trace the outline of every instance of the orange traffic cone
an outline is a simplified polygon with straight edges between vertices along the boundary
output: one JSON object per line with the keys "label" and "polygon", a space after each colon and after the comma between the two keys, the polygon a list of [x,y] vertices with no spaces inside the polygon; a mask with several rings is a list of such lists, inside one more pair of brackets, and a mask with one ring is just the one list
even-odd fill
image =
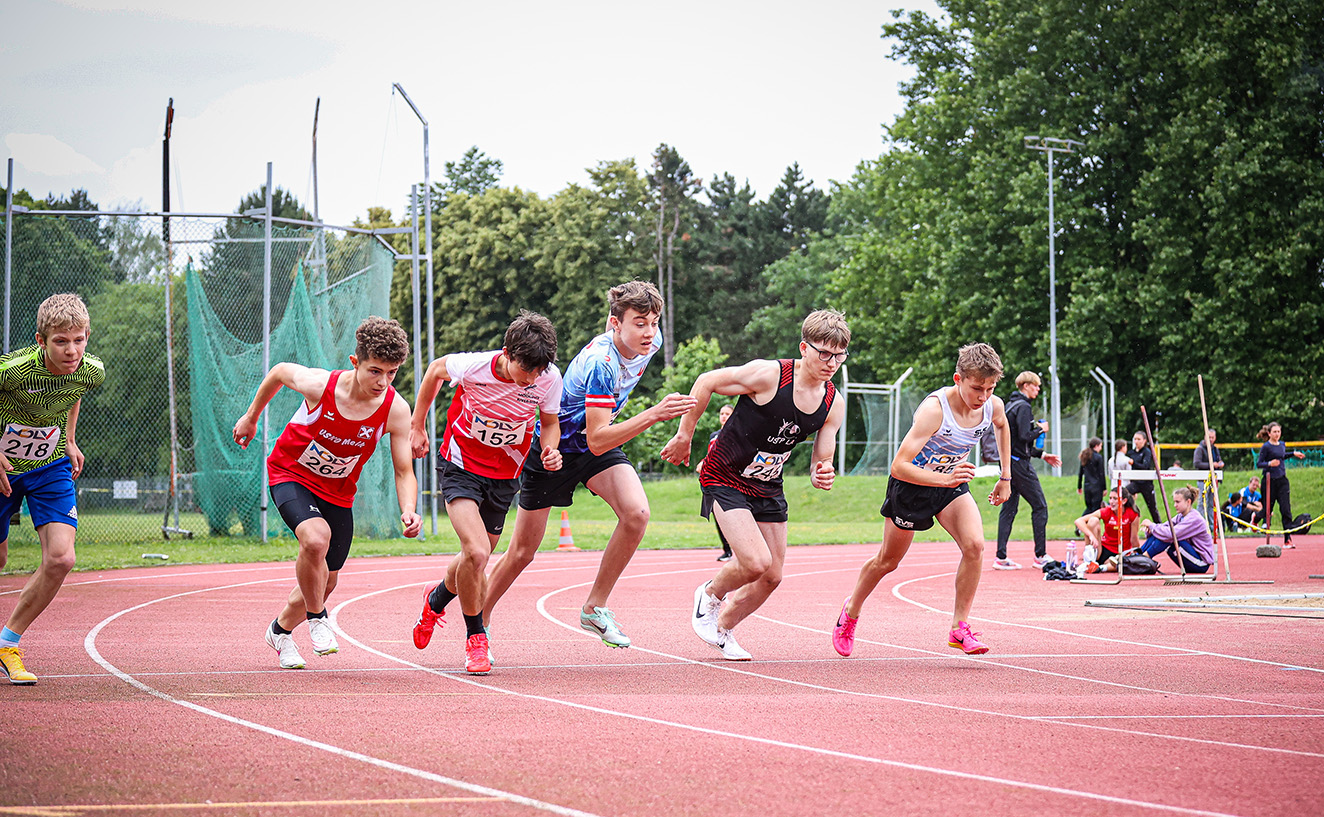
{"label": "orange traffic cone", "polygon": [[557,550],[559,552],[571,552],[581,550],[575,546],[570,528],[567,510],[562,510],[561,515],[561,524]]}

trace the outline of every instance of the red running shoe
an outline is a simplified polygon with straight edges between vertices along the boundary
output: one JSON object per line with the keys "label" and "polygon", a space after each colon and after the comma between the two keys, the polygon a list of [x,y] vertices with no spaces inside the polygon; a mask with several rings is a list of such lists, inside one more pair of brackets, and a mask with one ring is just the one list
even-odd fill
{"label": "red running shoe", "polygon": [[466,660],[465,669],[469,674],[478,675],[485,675],[491,672],[491,665],[488,653],[488,636],[484,633],[479,633],[468,637],[465,648]]}
{"label": "red running shoe", "polygon": [[416,648],[421,650],[427,647],[435,629],[439,622],[444,627],[444,610],[439,613],[434,613],[431,608],[429,599],[437,584],[425,588],[423,607],[418,621],[413,629],[413,640]]}
{"label": "red running shoe", "polygon": [[951,630],[949,634],[949,646],[958,649],[962,649],[967,655],[974,655],[983,654],[989,652],[989,647],[977,638],[980,634],[971,631],[967,622],[961,620],[956,628]]}

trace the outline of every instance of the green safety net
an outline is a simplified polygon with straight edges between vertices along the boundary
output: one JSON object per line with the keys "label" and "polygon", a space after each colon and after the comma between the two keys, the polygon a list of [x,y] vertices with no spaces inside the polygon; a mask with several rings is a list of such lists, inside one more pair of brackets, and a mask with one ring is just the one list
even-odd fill
{"label": "green safety net", "polygon": [[[295,414],[301,396],[283,387],[268,405],[268,429],[265,447],[260,424],[257,437],[244,451],[232,439],[233,426],[250,405],[265,372],[262,360],[262,295],[260,262],[255,283],[251,274],[254,248],[259,262],[263,246],[236,244],[244,252],[214,253],[186,271],[193,432],[197,470],[194,491],[213,535],[256,535],[260,532],[261,504],[268,504],[267,529],[273,535],[292,535],[265,493],[262,464],[288,420]],[[270,366],[283,361],[324,369],[349,369],[358,324],[369,315],[388,316],[393,257],[390,252],[365,236],[324,234],[314,230],[273,228]],[[354,508],[356,537],[386,538],[402,535],[387,435],[361,472]],[[262,238],[261,225],[230,227],[231,240]],[[233,268],[242,255],[250,255],[240,274]]]}

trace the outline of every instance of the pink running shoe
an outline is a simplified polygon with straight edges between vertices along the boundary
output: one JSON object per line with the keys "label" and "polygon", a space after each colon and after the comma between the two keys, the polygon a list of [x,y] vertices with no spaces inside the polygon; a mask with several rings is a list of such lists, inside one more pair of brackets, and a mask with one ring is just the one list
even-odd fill
{"label": "pink running shoe", "polygon": [[832,634],[832,639],[834,648],[838,654],[844,657],[849,657],[853,650],[855,628],[859,618],[852,618],[847,614],[846,609],[850,599],[848,598],[844,603]]}
{"label": "pink running shoe", "polygon": [[972,632],[967,622],[961,620],[956,628],[951,630],[949,634],[949,644],[952,648],[961,649],[968,655],[986,654],[989,650],[989,646],[978,639],[979,633]]}
{"label": "pink running shoe", "polygon": [[444,627],[444,610],[440,613],[434,613],[431,608],[429,599],[437,584],[428,586],[425,590],[423,607],[418,621],[413,629],[413,640],[416,648],[421,650],[427,647],[435,629],[439,621]]}
{"label": "pink running shoe", "polygon": [[479,633],[469,637],[466,642],[465,650],[466,658],[465,668],[468,673],[476,675],[485,675],[491,672],[491,664],[488,654],[489,648],[487,634]]}

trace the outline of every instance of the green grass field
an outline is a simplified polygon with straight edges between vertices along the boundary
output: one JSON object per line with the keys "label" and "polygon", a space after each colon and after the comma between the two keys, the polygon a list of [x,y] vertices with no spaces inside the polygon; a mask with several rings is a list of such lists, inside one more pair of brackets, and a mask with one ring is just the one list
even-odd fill
{"label": "green grass field", "polygon": [[[162,540],[160,515],[87,513],[79,523],[78,570],[90,570],[142,565],[257,562],[293,559],[297,550],[292,538],[274,538],[266,544],[247,539],[215,537]],[[831,493],[810,488],[807,477],[789,477],[785,484],[790,513],[788,540],[792,545],[880,542],[883,526],[878,511],[885,491],[886,477],[839,477]],[[718,547],[712,522],[698,517],[700,495],[698,481],[692,477],[645,483],[652,510],[650,529],[641,547],[654,549]],[[438,514],[438,534],[432,535],[430,521],[425,520],[424,539],[367,539],[355,541],[352,556],[453,553],[459,544],[444,515]],[[615,521],[608,505],[581,489],[569,511],[574,544],[586,550],[604,547]],[[1075,478],[1042,478],[1050,510],[1048,536],[1050,540],[1072,537],[1074,519],[1083,512],[1083,502],[1075,491]],[[1324,513],[1324,467],[1292,470],[1293,511]],[[4,573],[30,573],[39,563],[39,547],[26,519],[21,527],[14,529]],[[985,504],[995,479],[975,479],[971,490],[980,503],[986,540],[996,540],[997,510]],[[1028,507],[1022,501],[1012,539],[1027,540],[1031,537]],[[559,515],[554,508],[541,548],[556,549],[559,533]],[[1225,484],[1234,490],[1244,486],[1253,472],[1228,472]],[[205,520],[197,514],[181,516],[181,528],[206,531]],[[939,527],[916,534],[916,541],[942,541],[948,537]],[[142,559],[144,553],[168,554],[167,562]],[[513,510],[502,548],[513,526]]]}

